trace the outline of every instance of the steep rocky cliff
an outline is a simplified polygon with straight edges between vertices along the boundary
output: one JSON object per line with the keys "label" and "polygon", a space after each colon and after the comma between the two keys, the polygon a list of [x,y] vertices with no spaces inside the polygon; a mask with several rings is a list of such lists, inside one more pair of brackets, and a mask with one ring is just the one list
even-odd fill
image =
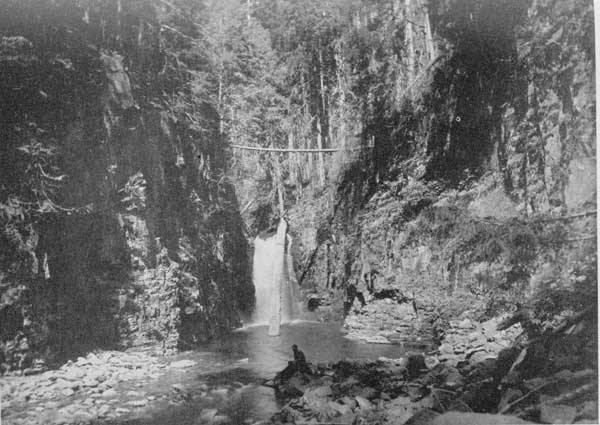
{"label": "steep rocky cliff", "polygon": [[54,361],[94,348],[116,346],[146,346],[158,352],[167,352],[211,337],[235,325],[253,304],[247,246],[233,188],[224,176],[225,158],[216,109],[201,96],[209,90],[198,75],[209,70],[202,52],[195,48],[200,38],[189,20],[200,12],[182,2],[183,11],[159,2],[4,2],[2,7],[1,78],[0,217],[2,228],[0,243],[0,361],[3,369],[35,367],[37,360]]}
{"label": "steep rocky cliff", "polygon": [[[395,288],[414,300],[431,321],[465,315],[484,317],[512,307],[517,302],[528,302],[542,323],[557,314],[585,308],[596,296],[596,224],[593,29],[591,4],[584,2],[469,2],[430,2],[427,9],[436,42],[434,59],[417,64],[414,78],[399,100],[392,95],[378,97],[362,117],[365,131],[360,135],[365,152],[340,178],[334,202],[322,197],[316,210],[330,212],[324,217],[305,213],[306,202],[293,208],[291,225],[313,242],[304,252],[301,267],[306,267],[304,283],[341,300],[349,283],[364,286],[364,273],[375,272],[376,288]],[[396,93],[381,76],[379,92]],[[372,10],[373,25],[367,29],[377,35],[377,14]],[[375,58],[385,70],[386,55]],[[413,15],[418,24],[424,15]]]}

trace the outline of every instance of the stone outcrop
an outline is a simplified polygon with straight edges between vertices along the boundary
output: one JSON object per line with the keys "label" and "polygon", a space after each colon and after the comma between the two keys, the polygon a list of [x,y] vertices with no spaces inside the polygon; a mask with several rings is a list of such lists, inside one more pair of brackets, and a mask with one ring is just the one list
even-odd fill
{"label": "stone outcrop", "polygon": [[[247,245],[232,185],[224,179],[225,160],[216,111],[208,104],[191,106],[192,99],[185,97],[190,81],[171,69],[164,69],[165,51],[158,31],[140,32],[135,41],[126,38],[141,28],[159,28],[164,17],[154,7],[126,12],[145,16],[143,21],[127,22],[98,4],[85,10],[76,1],[51,4],[38,14],[34,3],[7,4],[2,16],[19,16],[3,28],[0,61],[6,84],[2,86],[2,115],[7,125],[2,125],[2,177],[22,178],[3,188],[0,201],[4,207],[7,197],[22,202],[40,200],[27,214],[3,214],[0,259],[0,370],[43,370],[42,364],[57,363],[95,348],[142,347],[162,353],[203,341],[235,326],[254,304]],[[197,108],[203,128],[192,122],[186,108]],[[27,164],[39,164],[35,176],[21,175]],[[168,90],[182,95],[177,111]],[[12,228],[18,237],[11,237],[3,230]],[[55,25],[44,22],[55,17]],[[24,87],[18,94],[13,87]]]}

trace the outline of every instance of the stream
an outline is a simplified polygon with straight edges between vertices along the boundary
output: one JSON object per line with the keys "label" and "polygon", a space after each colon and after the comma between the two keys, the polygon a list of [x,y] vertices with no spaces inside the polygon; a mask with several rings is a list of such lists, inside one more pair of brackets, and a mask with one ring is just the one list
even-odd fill
{"label": "stream", "polygon": [[[159,402],[148,408],[138,418],[117,422],[131,424],[194,424],[203,423],[202,418],[214,417],[215,414],[227,416],[233,424],[253,423],[270,418],[279,407],[273,389],[262,385],[265,380],[272,379],[276,373],[285,368],[292,357],[291,345],[296,344],[303,350],[308,361],[315,364],[346,359],[376,359],[380,357],[398,358],[406,351],[401,345],[367,344],[349,340],[345,338],[338,324],[298,321],[281,327],[281,334],[276,337],[268,336],[266,326],[247,327],[234,332],[229,337],[207,345],[205,350],[183,353],[177,356],[177,360],[193,360],[197,365],[185,370],[185,374],[166,374],[152,384],[163,388],[175,385],[185,387],[191,396],[190,402],[177,405]],[[115,422],[100,422],[106,424]]]}
{"label": "stream", "polygon": [[399,358],[405,351],[407,345],[369,344],[345,338],[339,323],[324,323],[307,320],[292,320],[302,316],[296,276],[292,266],[291,249],[291,239],[286,236],[286,222],[281,220],[276,233],[266,238],[256,237],[254,243],[253,279],[256,290],[256,305],[253,322],[258,325],[244,327],[213,343],[206,345],[204,349],[180,354],[176,359],[194,362],[194,366],[185,369],[185,373],[166,373],[154,384],[164,388],[174,387],[187,401],[176,405],[171,400],[154,403],[143,411],[143,416],[124,423],[146,425],[216,423],[250,424],[269,419],[280,407],[272,388],[262,385],[265,381],[273,379],[277,373],[285,368],[293,357],[291,346],[295,344],[303,351],[308,361],[314,364],[332,362],[344,359],[376,359],[380,357]]}
{"label": "stream", "polygon": [[345,337],[339,322],[321,322],[297,319],[313,317],[302,310],[290,252],[291,240],[286,237],[285,222],[281,221],[277,234],[266,238],[256,237],[253,278],[256,289],[256,306],[252,323],[197,349],[164,358],[149,357],[144,354],[99,352],[69,363],[58,371],[50,371],[37,377],[10,379],[4,386],[12,396],[7,411],[13,424],[74,423],[157,425],[228,424],[255,424],[267,420],[281,408],[272,388],[263,384],[287,366],[293,355],[291,345],[296,344],[304,353],[307,361],[314,364],[336,362],[344,359],[375,360],[381,357],[398,359],[407,351],[423,351],[422,343],[406,341],[395,345],[385,338],[379,338],[383,343],[368,343]]}

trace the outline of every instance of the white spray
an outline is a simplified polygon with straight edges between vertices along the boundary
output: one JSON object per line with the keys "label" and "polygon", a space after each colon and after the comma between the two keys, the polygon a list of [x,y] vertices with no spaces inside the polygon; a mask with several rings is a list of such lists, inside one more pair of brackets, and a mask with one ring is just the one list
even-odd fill
{"label": "white spray", "polygon": [[296,277],[293,268],[291,253],[291,238],[287,237],[287,223],[281,219],[276,234],[266,239],[255,237],[254,250],[253,279],[255,288],[256,304],[253,319],[254,324],[269,324],[269,335],[278,335],[280,324],[290,322],[299,315],[299,298]]}

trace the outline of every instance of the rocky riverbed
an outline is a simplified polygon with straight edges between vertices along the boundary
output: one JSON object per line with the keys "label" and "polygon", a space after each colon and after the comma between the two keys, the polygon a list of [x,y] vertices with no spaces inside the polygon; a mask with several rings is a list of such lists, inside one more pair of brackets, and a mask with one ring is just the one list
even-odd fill
{"label": "rocky riverbed", "polygon": [[14,424],[179,424],[293,424],[316,423],[357,424],[461,424],[542,422],[547,423],[587,423],[597,421],[597,367],[590,357],[596,350],[592,336],[596,330],[582,317],[565,325],[557,324],[557,330],[535,340],[528,339],[521,324],[512,322],[509,314],[481,322],[468,318],[448,321],[440,345],[427,351],[407,352],[399,358],[381,357],[370,360],[347,360],[311,364],[310,347],[305,347],[309,363],[306,368],[291,374],[280,374],[268,383],[253,372],[253,360],[237,357],[244,352],[233,352],[226,358],[214,353],[185,353],[176,357],[155,357],[144,353],[108,351],[90,354],[67,363],[59,369],[26,376],[4,376],[0,382],[3,423]]}
{"label": "rocky riverbed", "polygon": [[580,343],[568,346],[554,344],[568,336],[562,332],[550,333],[543,340],[519,341],[524,338],[523,330],[519,322],[505,327],[511,316],[502,316],[480,323],[467,318],[457,321],[451,321],[439,348],[428,355],[410,354],[398,359],[381,358],[376,361],[343,361],[330,364],[312,365],[290,376],[286,371],[277,376],[273,383],[287,405],[271,419],[277,424],[333,423],[340,424],[438,424],[563,423],[598,423],[597,387],[597,367],[589,358],[581,359],[582,350],[593,352],[593,341],[589,341],[584,334],[575,335]]}
{"label": "rocky riverbed", "polygon": [[[203,381],[195,379],[198,374],[198,364],[194,360],[182,358],[159,358],[140,353],[109,351],[89,355],[67,363],[57,370],[51,370],[36,375],[4,377],[0,383],[0,391],[2,395],[2,423],[18,425],[49,424],[114,423],[154,423],[154,418],[163,415],[165,411],[201,401],[204,408],[194,409],[195,423],[232,423],[230,419],[215,408],[228,398],[233,397],[249,385],[236,380],[213,382],[208,378]],[[216,364],[206,364],[206,369]],[[245,362],[241,358],[240,365]]]}

